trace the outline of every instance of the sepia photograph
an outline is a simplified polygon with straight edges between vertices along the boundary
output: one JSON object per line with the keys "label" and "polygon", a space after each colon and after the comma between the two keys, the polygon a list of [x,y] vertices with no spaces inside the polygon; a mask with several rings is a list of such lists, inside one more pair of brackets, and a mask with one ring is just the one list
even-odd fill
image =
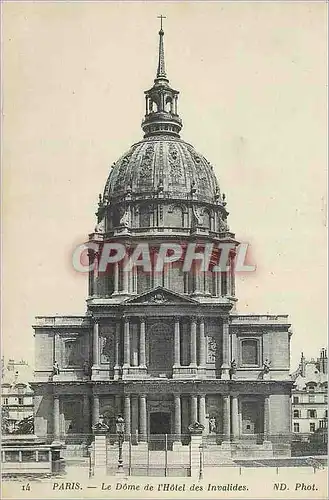
{"label": "sepia photograph", "polygon": [[3,498],[327,498],[328,415],[327,300],[327,82],[327,1],[290,2],[280,1],[265,2],[17,1],[2,1],[2,261],[1,464]]}

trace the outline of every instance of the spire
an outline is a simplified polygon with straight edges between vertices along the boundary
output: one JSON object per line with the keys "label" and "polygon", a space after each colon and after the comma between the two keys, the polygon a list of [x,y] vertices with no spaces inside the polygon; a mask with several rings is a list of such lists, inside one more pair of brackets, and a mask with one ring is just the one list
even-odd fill
{"label": "spire", "polygon": [[164,53],[164,47],[163,36],[164,38],[163,24],[162,26],[163,21],[166,17],[161,15],[157,17],[160,19],[161,24],[159,34],[159,49],[158,66],[156,78],[166,78],[165,64]]}
{"label": "spire", "polygon": [[144,138],[151,136],[164,134],[179,137],[179,133],[182,127],[182,122],[178,114],[177,105],[179,92],[171,87],[167,78],[165,69],[164,50],[164,45],[163,41],[164,33],[162,23],[166,16],[157,16],[161,21],[159,36],[159,53],[158,66],[154,85],[149,90],[145,91],[146,106],[144,119],[142,123],[142,128],[144,132]]}

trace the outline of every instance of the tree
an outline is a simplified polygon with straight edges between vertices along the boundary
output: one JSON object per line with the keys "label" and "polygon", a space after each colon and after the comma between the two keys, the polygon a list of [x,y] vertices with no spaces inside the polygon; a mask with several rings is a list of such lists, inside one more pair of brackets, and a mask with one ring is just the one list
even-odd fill
{"label": "tree", "polygon": [[3,406],[1,408],[1,430],[2,434],[8,434],[9,432],[9,411],[7,407]]}
{"label": "tree", "polygon": [[34,419],[33,415],[26,417],[17,423],[15,427],[14,434],[33,434],[34,432]]}

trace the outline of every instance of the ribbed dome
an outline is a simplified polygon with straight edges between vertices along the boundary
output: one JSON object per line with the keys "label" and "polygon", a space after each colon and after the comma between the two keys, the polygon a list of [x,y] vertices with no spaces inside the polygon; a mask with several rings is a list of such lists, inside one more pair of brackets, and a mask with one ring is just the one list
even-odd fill
{"label": "ribbed dome", "polygon": [[220,197],[218,183],[211,164],[189,144],[178,138],[167,135],[157,135],[143,140],[135,144],[113,165],[105,187],[103,199],[105,203],[113,201],[129,191],[133,198],[147,197],[161,192],[164,198],[194,199],[208,203],[217,203]]}

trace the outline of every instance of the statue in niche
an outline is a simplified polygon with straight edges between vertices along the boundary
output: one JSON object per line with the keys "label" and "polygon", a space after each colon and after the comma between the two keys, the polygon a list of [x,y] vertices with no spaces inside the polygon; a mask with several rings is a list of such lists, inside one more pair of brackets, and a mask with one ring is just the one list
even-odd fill
{"label": "statue in niche", "polygon": [[110,360],[112,349],[113,351],[112,338],[111,336],[103,336],[105,337],[101,337],[101,352],[102,360],[103,362],[107,362]]}
{"label": "statue in niche", "polygon": [[125,210],[122,215],[120,219],[119,224],[120,226],[129,227],[131,225],[130,220],[130,210]]}
{"label": "statue in niche", "polygon": [[215,338],[211,336],[208,336],[207,339],[207,362],[210,363],[214,363],[216,362],[216,358],[217,344]]}

